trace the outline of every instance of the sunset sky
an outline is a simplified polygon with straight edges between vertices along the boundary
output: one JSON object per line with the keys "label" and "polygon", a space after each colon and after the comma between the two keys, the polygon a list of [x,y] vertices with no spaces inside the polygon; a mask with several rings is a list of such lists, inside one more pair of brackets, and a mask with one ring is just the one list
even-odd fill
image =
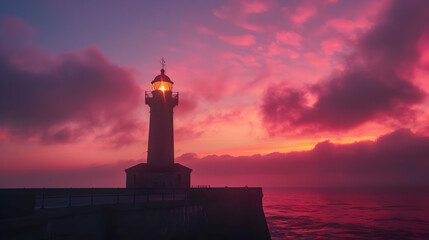
{"label": "sunset sky", "polygon": [[146,160],[148,132],[149,108],[144,102],[144,90],[151,90],[150,82],[159,74],[161,56],[166,59],[166,73],[174,82],[174,90],[180,94],[174,117],[176,161],[192,168],[192,184],[209,184],[213,186],[327,186],[424,185],[429,183],[429,12],[429,0],[404,1],[279,0],[255,1],[235,0],[195,1],[15,1],[0,0],[0,187],[125,187],[125,168]]}

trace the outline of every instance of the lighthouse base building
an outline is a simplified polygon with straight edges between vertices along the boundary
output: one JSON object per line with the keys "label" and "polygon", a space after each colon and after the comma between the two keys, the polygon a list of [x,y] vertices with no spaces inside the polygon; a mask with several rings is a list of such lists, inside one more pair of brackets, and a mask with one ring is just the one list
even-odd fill
{"label": "lighthouse base building", "polygon": [[161,168],[153,167],[145,163],[141,163],[136,165],[125,170],[126,172],[126,187],[129,188],[190,188],[190,175],[192,170],[180,164],[176,163],[168,167]]}

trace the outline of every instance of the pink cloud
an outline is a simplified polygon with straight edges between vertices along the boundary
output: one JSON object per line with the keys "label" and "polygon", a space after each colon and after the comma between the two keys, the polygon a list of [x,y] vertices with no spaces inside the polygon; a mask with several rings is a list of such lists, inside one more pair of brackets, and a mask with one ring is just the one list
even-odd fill
{"label": "pink cloud", "polygon": [[[385,118],[394,119],[402,123],[414,121],[414,106],[422,102],[426,94],[410,79],[415,67],[419,60],[418,42],[420,38],[428,32],[429,20],[427,1],[416,2],[412,4],[406,4],[400,1],[393,1],[389,10],[380,15],[380,22],[359,38],[353,52],[344,56],[344,69],[332,72],[326,79],[302,89],[276,86],[267,89],[261,109],[265,125],[268,131],[273,134],[277,134],[299,129],[304,130],[347,130],[358,126],[366,122]],[[315,101],[310,101],[309,96],[315,96]],[[398,25],[405,27],[398,29]]]}
{"label": "pink cloud", "polygon": [[240,110],[232,110],[234,111],[221,112],[221,111],[214,113],[216,114],[211,114],[207,115],[205,119],[198,123],[198,125],[203,126],[210,125],[214,123],[225,122],[230,122],[235,120],[241,118],[242,114],[242,111]]}
{"label": "pink cloud", "polygon": [[281,47],[277,44],[278,43],[273,42],[269,45],[268,45],[266,54],[269,56],[273,56],[278,55],[286,56],[292,59],[296,59],[296,58],[300,57],[300,54],[297,52],[287,48]]}
{"label": "pink cloud", "polygon": [[198,97],[196,94],[189,92],[180,92],[179,99],[179,104],[174,110],[174,112],[180,115],[183,115],[188,114],[192,112],[197,108],[198,104]]}
{"label": "pink cloud", "polygon": [[307,4],[307,5],[298,6],[295,11],[290,17],[290,18],[293,22],[298,23],[300,24],[305,22],[311,17],[315,15],[317,11],[315,7],[312,5]]}
{"label": "pink cloud", "polygon": [[228,7],[226,6],[222,6],[218,9],[214,9],[213,11],[213,15],[221,19],[225,19],[227,17],[226,12],[228,11]]}
{"label": "pink cloud", "polygon": [[230,1],[226,4],[220,7],[213,10],[213,15],[220,19],[225,20],[231,22],[237,26],[252,31],[256,31],[258,32],[263,30],[263,27],[257,21],[253,21],[252,18],[255,14],[261,14],[265,13],[269,11],[273,3],[270,1],[264,1],[254,0],[252,1]]}
{"label": "pink cloud", "polygon": [[419,40],[418,46],[420,54],[420,58],[419,62],[422,67],[427,69],[428,71],[429,69],[429,33],[428,33]]}
{"label": "pink cloud", "polygon": [[194,127],[194,126],[187,123],[187,124],[180,126],[176,127],[174,130],[174,136],[175,142],[179,142],[188,140],[197,141],[198,141],[197,138],[201,136],[203,133],[203,131],[198,129],[198,127]]}
{"label": "pink cloud", "polygon": [[344,48],[344,42],[341,40],[337,38],[328,38],[330,39],[323,40],[321,43],[322,50],[323,50],[325,54],[330,55],[331,55],[335,52],[341,52]]}
{"label": "pink cloud", "polygon": [[281,31],[276,33],[276,40],[282,43],[297,47],[300,47],[301,45],[302,37],[300,34],[293,32]]}
{"label": "pink cloud", "polygon": [[225,5],[221,6],[220,8],[216,9],[213,10],[213,14],[217,17],[223,19],[232,17],[233,15],[238,16],[246,15],[251,14],[257,14],[265,12],[269,10],[271,6],[271,1],[253,0],[241,0],[239,1],[230,1]]}
{"label": "pink cloud", "polygon": [[221,54],[222,58],[226,59],[226,60],[230,61],[231,64],[234,64],[238,66],[246,65],[247,66],[255,66],[259,65],[257,61],[255,56],[251,55],[235,54],[237,53],[229,52],[230,51],[222,53]]}
{"label": "pink cloud", "polygon": [[254,44],[255,42],[254,36],[250,34],[246,34],[244,35],[233,36],[231,35],[220,35],[219,38],[220,39],[230,44],[240,46],[248,46]]}
{"label": "pink cloud", "polygon": [[334,29],[342,33],[352,33],[357,30],[364,30],[368,29],[371,25],[371,22],[363,18],[359,19],[351,20],[343,18],[340,18],[336,19],[331,19],[326,22],[325,27]]}
{"label": "pink cloud", "polygon": [[[178,77],[182,79],[186,79],[187,83],[183,83],[186,87],[181,89],[190,92],[183,97],[190,99],[189,102],[193,100],[189,98],[195,98],[201,97],[209,101],[217,101],[221,99],[224,94],[228,91],[230,86],[227,83],[227,79],[229,79],[229,69],[222,66],[217,66],[213,65],[211,69],[200,67],[187,68],[184,66],[177,71],[176,72]],[[192,106],[195,103],[186,103],[188,100],[184,100],[186,105]],[[179,105],[178,112],[182,111]],[[180,103],[181,105],[183,101],[179,99]],[[204,76],[204,81],[202,81],[202,76]]]}
{"label": "pink cloud", "polygon": [[243,12],[249,14],[255,14],[264,12],[268,11],[270,6],[269,7],[268,1],[254,0],[250,1],[242,1]]}
{"label": "pink cloud", "polygon": [[[313,52],[308,52],[304,54],[303,55],[307,65],[317,69],[324,70],[328,70],[331,68],[330,63],[330,58],[325,55],[316,54]],[[337,68],[339,67],[337,66],[336,66]]]}
{"label": "pink cloud", "polygon": [[201,27],[197,27],[197,33],[207,35],[215,35],[215,32],[212,30],[206,27],[200,26]]}
{"label": "pink cloud", "polygon": [[245,20],[238,20],[234,23],[238,26],[244,29],[257,32],[260,32],[264,30],[264,27],[257,24],[254,24],[249,22]]}

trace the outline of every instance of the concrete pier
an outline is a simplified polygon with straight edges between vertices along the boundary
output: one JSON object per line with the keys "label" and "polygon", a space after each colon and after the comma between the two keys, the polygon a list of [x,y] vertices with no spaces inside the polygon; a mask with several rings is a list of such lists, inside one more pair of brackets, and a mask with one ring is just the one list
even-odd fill
{"label": "concrete pier", "polygon": [[262,207],[262,188],[195,188],[171,191],[158,189],[126,189],[96,188],[94,189],[0,189],[0,203],[1,207],[0,224],[1,239],[53,239],[271,239]]}

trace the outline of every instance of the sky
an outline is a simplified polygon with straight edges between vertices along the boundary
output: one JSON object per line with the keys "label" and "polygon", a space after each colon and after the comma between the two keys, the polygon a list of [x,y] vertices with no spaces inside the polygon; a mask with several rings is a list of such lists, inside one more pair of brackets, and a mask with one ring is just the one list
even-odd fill
{"label": "sky", "polygon": [[144,104],[144,91],[152,90],[150,83],[159,72],[161,56],[166,59],[166,73],[174,83],[174,90],[179,92],[179,105],[174,109],[175,149],[176,161],[193,169],[192,185],[231,186],[397,186],[428,185],[429,181],[429,34],[429,1],[421,0],[409,1],[391,0],[369,1],[322,0],[318,1],[296,0],[142,1],[19,1],[0,0],[0,187],[125,187],[125,168],[146,161],[149,117],[149,107]]}

